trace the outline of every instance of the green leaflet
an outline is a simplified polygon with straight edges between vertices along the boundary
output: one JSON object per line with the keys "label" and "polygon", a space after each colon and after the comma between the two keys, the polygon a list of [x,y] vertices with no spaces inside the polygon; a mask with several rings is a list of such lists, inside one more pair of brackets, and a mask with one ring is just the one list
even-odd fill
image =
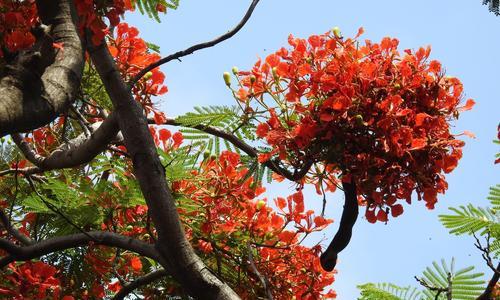
{"label": "green leaflet", "polygon": [[[429,286],[442,288],[446,288],[451,285],[452,295],[452,299],[457,299],[472,300],[477,298],[483,291],[485,282],[479,278],[485,274],[481,273],[473,273],[474,268],[473,266],[467,267],[459,270],[455,270],[454,262],[455,262],[453,257],[449,265],[442,258],[441,263],[433,262],[432,267],[427,267],[423,274],[421,280],[425,281]],[[435,299],[437,292],[426,289],[422,292],[426,297],[422,299]],[[447,299],[446,295],[443,291],[437,299]]]}
{"label": "green leaflet", "polygon": [[162,5],[166,7],[167,11],[170,9],[177,9],[179,5],[179,0],[131,0],[133,7],[137,7],[141,14],[144,14],[151,18],[155,19],[157,22],[161,22],[159,17],[159,13],[157,9],[157,5]]}
{"label": "green leaflet", "polygon": [[360,288],[361,296],[358,300],[415,300],[420,299],[422,293],[414,287],[400,287],[394,284],[390,283],[379,283],[375,284],[371,283],[366,283],[368,284],[359,285],[358,288],[359,290]]}
{"label": "green leaflet", "polygon": [[206,107],[194,107],[195,112],[190,112],[176,118],[175,121],[185,128],[180,130],[185,139],[197,142],[201,145],[201,151],[206,151],[218,156],[223,149],[242,154],[239,149],[226,140],[197,129],[193,128],[199,126],[208,126],[224,132],[231,133],[240,140],[247,139],[252,136],[251,130],[251,126],[243,121],[241,116],[238,113],[238,108],[235,106],[210,106]]}
{"label": "green leaflet", "polygon": [[482,235],[491,230],[496,228],[498,231],[499,221],[499,215],[489,208],[484,208],[476,207],[469,203],[467,206],[461,206],[458,208],[451,207],[450,210],[455,213],[452,215],[439,215],[440,220],[446,228],[451,229],[449,233],[458,235],[467,234],[478,233]]}
{"label": "green leaflet", "polygon": [[497,186],[490,187],[490,192],[488,197],[486,198],[491,201],[490,202],[492,206],[492,209],[496,211],[500,211],[500,184],[495,185]]}
{"label": "green leaflet", "polygon": [[500,253],[500,185],[495,186],[490,188],[490,192],[487,198],[490,202],[492,207],[483,208],[474,206],[470,204],[456,208],[449,208],[454,214],[440,215],[439,218],[442,224],[449,229],[451,234],[460,235],[468,234],[466,235],[477,234],[482,235],[489,234],[492,239],[490,247],[491,252],[496,258]]}
{"label": "green leaflet", "polygon": [[[443,259],[439,262],[433,262],[431,266],[426,268],[419,279],[430,287],[447,289],[451,285],[451,292],[452,299],[463,300],[471,300],[476,299],[484,290],[485,282],[479,278],[485,274],[481,273],[474,273],[474,267],[467,267],[459,270],[455,270],[453,257],[449,264]],[[446,292],[441,292],[438,297],[437,292],[421,287],[400,287],[391,283],[369,283],[358,286],[362,295],[357,300],[431,300],[438,299],[447,300]]]}

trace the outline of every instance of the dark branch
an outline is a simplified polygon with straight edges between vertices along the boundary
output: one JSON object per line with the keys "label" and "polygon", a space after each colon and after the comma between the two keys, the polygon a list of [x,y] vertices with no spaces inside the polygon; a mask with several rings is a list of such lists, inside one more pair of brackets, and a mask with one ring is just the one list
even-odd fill
{"label": "dark branch", "polygon": [[486,240],[486,244],[487,245],[483,246],[479,239],[473,231],[472,234],[476,241],[475,244],[474,244],[476,248],[482,252],[482,256],[485,261],[487,265],[493,272],[497,273],[499,271],[495,267],[493,263],[493,259],[491,258],[490,251],[491,251],[490,246],[490,240],[491,238],[490,233],[488,230]]}
{"label": "dark branch", "polygon": [[250,242],[247,243],[248,255],[248,259],[250,266],[251,269],[257,277],[258,277],[262,284],[267,297],[269,300],[273,300],[273,296],[270,288],[268,279],[259,272],[257,268],[253,259],[252,250]]}
{"label": "dark branch", "polygon": [[492,297],[492,293],[494,290],[500,278],[500,263],[499,263],[496,268],[494,273],[487,286],[485,290],[477,299],[478,300],[488,300],[493,299]]}
{"label": "dark branch", "polygon": [[23,234],[13,227],[7,216],[4,212],[4,211],[0,209],[0,221],[3,226],[9,234],[20,242],[25,245],[29,245],[32,244],[32,240],[28,237]]}
{"label": "dark branch", "polygon": [[135,76],[130,80],[129,85],[131,88],[138,81],[147,73],[157,67],[170,61],[189,55],[198,50],[207,48],[212,47],[230,38],[236,34],[246,23],[250,18],[259,0],[253,0],[246,13],[240,22],[233,29],[222,35],[210,41],[194,45],[186,49],[167,56],[161,59],[156,62],[151,64],[142,70]]}
{"label": "dark branch", "polygon": [[0,249],[5,250],[9,255],[0,259],[0,268],[4,267],[8,264],[15,261],[25,261],[40,257],[48,254],[68,249],[87,245],[92,242],[94,244],[120,248],[131,251],[158,261],[160,259],[153,245],[135,239],[110,232],[105,232],[96,231],[92,232],[81,233],[52,238],[27,246],[18,246],[8,240],[0,239]]}
{"label": "dark branch", "polygon": [[128,284],[123,286],[121,290],[113,297],[113,300],[120,300],[125,299],[126,296],[134,291],[134,290],[147,285],[168,275],[168,273],[163,269],[159,269],[161,270],[156,270],[149,273],[143,276],[138,278],[134,281]]}
{"label": "dark branch", "polygon": [[[80,85],[84,62],[83,51],[84,47],[79,37],[77,30],[73,1],[65,0],[38,0],[36,3],[41,21],[44,25],[42,32],[33,48],[19,53],[14,61],[7,65],[0,79],[0,137],[10,133],[21,132],[37,128],[50,122],[66,109],[75,96]],[[53,42],[63,44],[64,50],[58,50],[53,47]]]}
{"label": "dark branch", "polygon": [[[243,141],[233,134],[213,127],[199,124],[201,125],[190,126],[189,128],[193,128],[218,137],[225,139],[236,147],[244,152],[248,155],[252,157],[257,158],[259,153],[255,148],[249,145]],[[312,161],[305,162],[301,169],[292,173],[284,167],[281,167],[278,160],[270,160],[263,163],[267,167],[275,172],[292,181],[296,181],[300,179],[306,175],[313,163]],[[181,126],[188,127],[178,122],[173,119],[166,119],[165,125],[177,126]],[[153,119],[148,119],[148,124],[156,124]]]}
{"label": "dark branch", "polygon": [[321,264],[324,270],[328,271],[332,271],[335,267],[337,259],[338,253],[342,251],[349,243],[352,235],[352,229],[358,217],[358,203],[357,199],[356,186],[353,178],[351,183],[342,182],[345,196],[345,203],[338,231],[337,232],[329,246],[321,256],[320,259]]}
{"label": "dark branch", "polygon": [[[442,293],[446,293],[447,297],[447,298],[451,299],[451,286],[449,286],[445,288],[441,287],[437,287],[429,285],[424,279],[421,279],[416,276],[414,277],[418,283],[427,289],[431,291],[436,292],[435,299],[435,300],[439,299],[439,295]],[[450,274],[448,274],[448,284],[451,284],[450,279]]]}

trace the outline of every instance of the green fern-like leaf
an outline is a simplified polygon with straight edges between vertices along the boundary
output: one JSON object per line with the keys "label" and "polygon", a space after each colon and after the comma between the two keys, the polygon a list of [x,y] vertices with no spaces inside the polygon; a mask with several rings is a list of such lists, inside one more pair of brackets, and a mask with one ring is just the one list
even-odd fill
{"label": "green fern-like leaf", "polygon": [[360,289],[361,295],[357,300],[415,300],[420,299],[422,293],[415,288],[410,286],[406,287],[400,287],[391,283],[379,283],[375,284],[371,283],[366,284],[360,285],[359,284],[358,289]]}
{"label": "green fern-like leaf", "polygon": [[[451,286],[451,291],[452,299],[469,300],[476,299],[484,289],[485,282],[479,278],[483,276],[483,273],[473,273],[474,267],[472,266],[455,271],[454,260],[453,257],[449,266],[445,260],[441,260],[441,263],[433,262],[432,267],[427,267],[423,273],[423,277],[420,279],[428,285],[433,287],[447,289]],[[423,292],[425,299],[447,299],[445,292],[440,293],[439,297],[436,298],[437,292],[426,289]]]}
{"label": "green fern-like leaf", "polygon": [[132,5],[138,8],[139,12],[146,15],[151,18],[155,19],[158,22],[160,22],[159,13],[157,7],[160,5],[164,6],[167,10],[170,9],[177,9],[179,5],[179,0],[132,0]]}
{"label": "green fern-like leaf", "polygon": [[442,223],[446,228],[450,229],[450,233],[458,235],[466,234],[479,233],[482,235],[489,231],[490,232],[499,232],[499,213],[487,208],[482,208],[474,207],[471,203],[466,206],[461,206],[458,208],[449,208],[456,214],[450,215],[440,215],[439,218]]}
{"label": "green fern-like leaf", "polygon": [[234,134],[237,138],[242,139],[248,135],[248,126],[244,125],[238,113],[238,109],[234,106],[230,107],[224,106],[211,106],[207,107],[194,107],[195,112],[190,112],[176,118],[175,121],[185,128],[180,130],[186,140],[190,140],[204,144],[204,150],[214,154],[219,155],[221,150],[224,149],[234,151],[240,154],[240,150],[227,141],[215,136],[206,133],[192,127],[201,126],[209,126],[216,129]]}
{"label": "green fern-like leaf", "polygon": [[492,209],[496,211],[500,211],[500,184],[495,185],[497,186],[490,187],[490,192],[488,197],[486,198],[491,201]]}
{"label": "green fern-like leaf", "polygon": [[239,121],[239,117],[236,107],[218,106],[210,106],[206,107],[194,107],[195,112],[189,112],[176,118],[176,122],[177,122],[184,126],[189,127],[200,125],[218,127],[227,128],[229,124]]}

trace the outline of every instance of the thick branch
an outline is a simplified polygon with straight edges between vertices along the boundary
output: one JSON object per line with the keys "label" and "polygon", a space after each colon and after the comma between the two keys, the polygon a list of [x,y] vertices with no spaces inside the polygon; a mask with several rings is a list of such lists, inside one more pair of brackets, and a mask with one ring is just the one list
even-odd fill
{"label": "thick branch", "polygon": [[495,271],[487,286],[485,290],[477,299],[478,300],[488,300],[493,299],[492,297],[492,293],[500,278],[500,262],[497,266]]}
{"label": "thick branch", "polygon": [[25,245],[29,245],[33,243],[32,242],[31,239],[26,236],[13,227],[9,219],[2,209],[0,209],[0,221],[3,226],[9,234],[20,242]]}
{"label": "thick branch", "polygon": [[39,156],[29,143],[22,139],[21,134],[11,134],[12,138],[28,160],[43,171],[58,169],[75,167],[89,162],[96,156],[106,149],[109,143],[116,137],[119,130],[116,114],[112,113],[109,117],[105,119],[95,131],[88,137],[82,133],[77,137],[53,151],[48,157]]}
{"label": "thick branch", "polygon": [[81,233],[47,239],[31,245],[22,247],[4,239],[0,239],[0,249],[7,251],[10,254],[0,260],[0,268],[4,267],[8,264],[14,261],[25,261],[40,257],[48,254],[68,249],[87,245],[92,242],[94,244],[120,248],[131,251],[158,261],[161,260],[153,245],[135,239],[110,232],[102,232],[97,231],[93,232]]}
{"label": "thick branch", "polygon": [[192,296],[201,299],[239,299],[238,295],[211,272],[194,252],[186,237],[181,224],[173,196],[167,184],[163,167],[156,151],[156,147],[148,129],[147,120],[139,103],[135,101],[128,87],[123,80],[107,48],[104,44],[91,51],[91,58],[115,107],[121,132],[124,137],[125,145],[132,159],[134,172],[138,180],[156,228],[158,236],[156,247],[165,261],[162,265]]}
{"label": "thick branch", "polygon": [[136,279],[136,280],[128,284],[123,286],[119,292],[113,297],[113,300],[120,300],[125,299],[125,297],[136,289],[147,285],[168,275],[168,273],[163,269],[159,269],[161,270],[156,270]]}
{"label": "thick branch", "polygon": [[212,47],[230,38],[236,34],[246,23],[250,18],[256,6],[260,0],[253,0],[245,15],[237,25],[236,27],[224,34],[210,41],[194,45],[186,49],[167,56],[161,59],[156,62],[151,64],[145,68],[130,80],[129,85],[131,88],[138,81],[148,72],[159,66],[168,62],[191,54],[198,50],[207,48]]}
{"label": "thick branch", "polygon": [[352,183],[342,183],[345,195],[345,203],[338,231],[337,232],[329,246],[321,256],[320,259],[321,264],[324,270],[328,271],[332,271],[335,267],[337,259],[338,253],[342,251],[349,243],[352,235],[352,229],[358,217],[358,206],[356,188],[356,186],[352,178]]}
{"label": "thick branch", "polygon": [[[52,121],[61,113],[74,98],[80,84],[84,63],[82,43],[77,32],[75,13],[72,1],[68,0],[37,0],[37,6],[39,15],[43,24],[47,25],[50,32],[41,36],[33,49],[19,53],[15,61],[7,66],[5,71],[0,80],[0,137],[7,134],[35,129]],[[64,50],[55,49],[52,45],[53,42],[63,44]]]}

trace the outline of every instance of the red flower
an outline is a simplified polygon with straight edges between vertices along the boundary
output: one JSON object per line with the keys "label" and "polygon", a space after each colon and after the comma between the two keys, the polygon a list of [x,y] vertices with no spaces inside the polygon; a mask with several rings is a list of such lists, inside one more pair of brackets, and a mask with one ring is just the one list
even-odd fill
{"label": "red flower", "polygon": [[130,265],[135,272],[142,270],[142,263],[139,257],[135,257],[135,256],[130,259]]}

